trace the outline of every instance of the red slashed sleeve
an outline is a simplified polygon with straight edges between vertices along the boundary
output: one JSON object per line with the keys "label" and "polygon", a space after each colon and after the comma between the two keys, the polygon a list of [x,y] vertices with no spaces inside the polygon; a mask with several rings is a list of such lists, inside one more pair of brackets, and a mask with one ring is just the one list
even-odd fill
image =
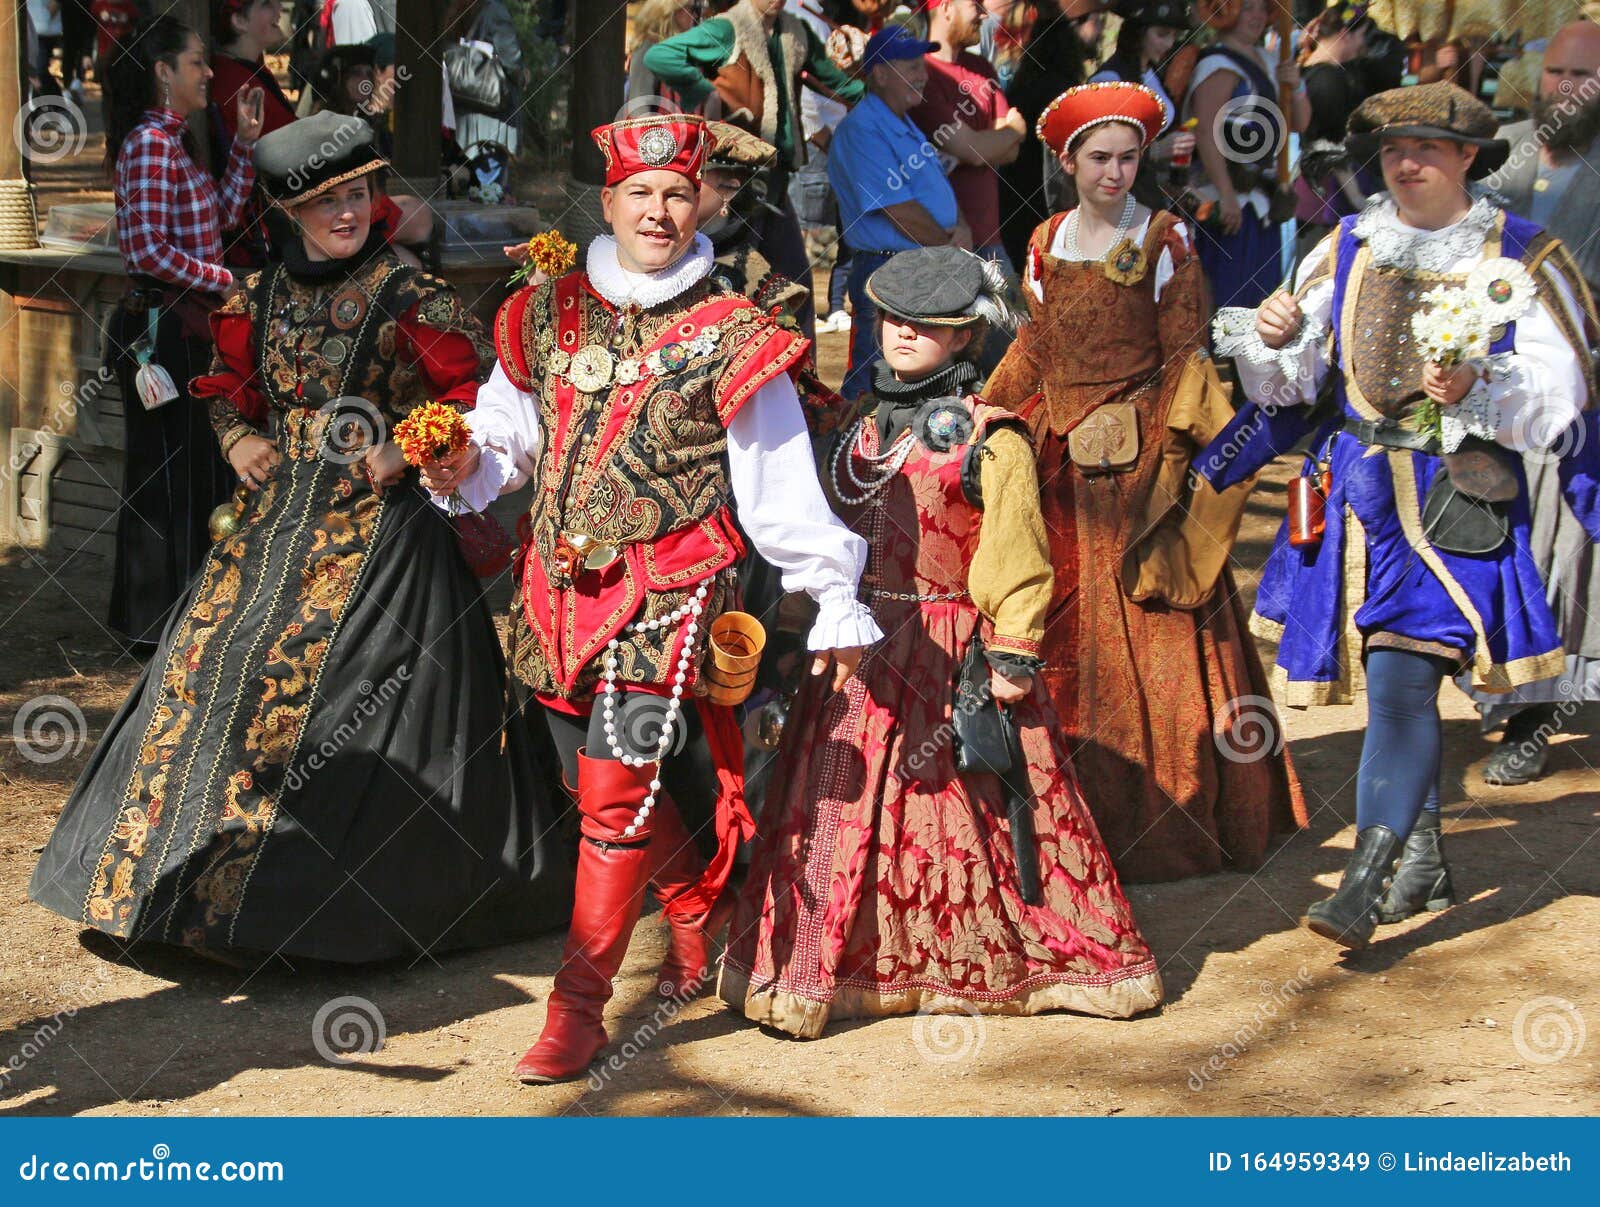
{"label": "red slashed sleeve", "polygon": [[460,303],[454,291],[445,286],[407,309],[396,322],[396,354],[419,369],[420,384],[428,399],[448,403],[469,411],[474,406],[478,385],[487,375],[495,357],[484,337],[481,325]]}
{"label": "red slashed sleeve", "polygon": [[224,306],[209,317],[214,347],[210,372],[193,378],[189,384],[190,396],[207,404],[210,420],[225,454],[241,436],[259,431],[266,417],[267,405],[256,370],[252,322],[245,309],[246,299],[244,293],[236,293]]}

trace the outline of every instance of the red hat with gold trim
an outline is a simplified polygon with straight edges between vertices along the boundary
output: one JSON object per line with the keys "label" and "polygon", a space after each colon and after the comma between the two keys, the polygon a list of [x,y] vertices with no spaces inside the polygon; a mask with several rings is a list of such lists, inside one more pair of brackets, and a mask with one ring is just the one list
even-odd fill
{"label": "red hat with gold trim", "polygon": [[1037,137],[1058,157],[1073,141],[1088,130],[1110,122],[1121,122],[1141,128],[1143,134],[1141,148],[1147,148],[1161,133],[1167,118],[1166,104],[1158,94],[1143,85],[1121,81],[1110,81],[1073,87],[1055,99],[1042,113],[1036,126]]}
{"label": "red hat with gold trim", "polygon": [[613,186],[634,175],[652,170],[670,170],[685,176],[698,185],[710,142],[705,118],[692,114],[652,114],[596,127],[590,134],[606,160],[605,185]]}

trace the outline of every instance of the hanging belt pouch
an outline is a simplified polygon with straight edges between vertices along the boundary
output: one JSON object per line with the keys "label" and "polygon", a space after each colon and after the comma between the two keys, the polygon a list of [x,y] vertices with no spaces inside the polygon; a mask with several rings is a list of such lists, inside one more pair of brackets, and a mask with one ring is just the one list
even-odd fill
{"label": "hanging belt pouch", "polygon": [[1508,454],[1490,442],[1470,437],[1456,453],[1442,455],[1442,472],[1436,474],[1423,505],[1423,531],[1429,542],[1442,550],[1461,555],[1486,555],[1499,549],[1509,536],[1508,505],[1519,493],[1519,484]]}
{"label": "hanging belt pouch", "polygon": [[145,410],[155,410],[179,397],[177,388],[169,372],[154,360],[158,326],[160,317],[160,307],[152,303],[146,309],[146,335],[135,342],[130,349],[139,366],[134,377],[135,389]]}
{"label": "hanging belt pouch", "polygon": [[990,672],[983,641],[974,633],[962,660],[956,681],[952,715],[956,766],[959,771],[970,773],[988,772],[1003,776],[1012,769],[1011,719],[995,700],[990,687]]}

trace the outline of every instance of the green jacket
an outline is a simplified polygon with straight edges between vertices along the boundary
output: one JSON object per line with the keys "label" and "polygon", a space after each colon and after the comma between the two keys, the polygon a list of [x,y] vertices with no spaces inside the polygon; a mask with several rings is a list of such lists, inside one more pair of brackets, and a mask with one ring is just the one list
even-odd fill
{"label": "green jacket", "polygon": [[[777,112],[760,115],[762,129],[756,131],[778,148],[779,161],[788,171],[798,167],[807,158],[798,118],[800,80],[797,71],[792,77],[787,64],[794,59],[802,60],[803,69],[842,100],[853,102],[864,94],[864,84],[841,70],[827,57],[824,45],[810,28],[790,14],[782,12],[766,42],[767,63],[778,86],[767,95],[768,109],[776,99]],[[707,19],[689,30],[658,43],[645,53],[645,67],[658,78],[678,90],[687,105],[698,106],[714,91],[710,78],[738,55],[739,41],[735,20],[741,19],[742,4],[727,16]],[[753,64],[759,74],[763,65]]]}

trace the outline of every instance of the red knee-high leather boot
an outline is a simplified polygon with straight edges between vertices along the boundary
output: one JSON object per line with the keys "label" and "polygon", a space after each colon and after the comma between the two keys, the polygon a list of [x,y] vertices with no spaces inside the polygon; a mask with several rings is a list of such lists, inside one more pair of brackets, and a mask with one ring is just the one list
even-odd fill
{"label": "red knee-high leather boot", "polygon": [[[660,801],[644,825],[631,838],[623,834],[647,794],[657,766],[629,767],[616,760],[591,760],[579,752],[579,796],[581,826],[573,917],[561,964],[547,1006],[547,1017],[539,1039],[516,1066],[513,1074],[524,1083],[535,1084],[568,1080],[581,1075],[609,1041],[601,1020],[640,911],[653,857],[649,844]],[[617,841],[636,845],[616,846]]]}
{"label": "red knee-high leather boot", "polygon": [[669,947],[658,975],[656,993],[664,999],[688,1000],[698,995],[711,978],[711,935],[707,929],[708,916],[704,910],[681,905],[682,894],[699,881],[707,866],[673,801],[659,796],[653,812],[651,891],[663,905],[663,913],[669,925]]}

